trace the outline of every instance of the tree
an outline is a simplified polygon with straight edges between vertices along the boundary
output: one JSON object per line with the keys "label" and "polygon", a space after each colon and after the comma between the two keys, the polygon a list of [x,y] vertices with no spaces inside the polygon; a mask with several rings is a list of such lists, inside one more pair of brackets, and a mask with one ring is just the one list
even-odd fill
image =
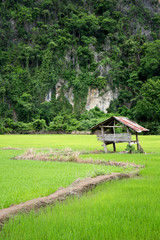
{"label": "tree", "polygon": [[16,111],[18,115],[18,120],[26,122],[28,122],[32,120],[33,113],[33,109],[32,96],[30,94],[24,93],[23,93],[20,98],[19,98],[15,107]]}
{"label": "tree", "polygon": [[149,79],[146,83],[143,84],[140,94],[141,96],[141,100],[138,101],[134,109],[134,114],[136,119],[142,122],[151,122],[149,123],[156,122],[160,122],[160,80]]}
{"label": "tree", "polygon": [[142,49],[144,52],[144,57],[141,58],[140,71],[139,69],[140,75],[142,75],[144,77],[151,78],[155,76],[159,76],[160,74],[160,40],[157,40],[151,43],[145,43],[142,48]]}
{"label": "tree", "polygon": [[49,125],[50,122],[53,118],[53,107],[51,102],[44,102],[40,104],[40,117],[45,120],[46,120],[47,125]]}

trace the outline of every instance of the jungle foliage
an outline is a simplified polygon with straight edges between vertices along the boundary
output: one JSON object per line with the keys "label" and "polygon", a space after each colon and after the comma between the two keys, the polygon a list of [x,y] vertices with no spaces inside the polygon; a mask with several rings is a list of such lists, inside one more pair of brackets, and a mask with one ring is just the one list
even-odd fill
{"label": "jungle foliage", "polygon": [[[135,0],[90,0],[86,1],[82,0],[5,0],[0,3],[0,106],[0,133],[11,132],[18,132],[41,131],[45,129],[52,131],[60,131],[85,130],[107,116],[103,112],[103,116],[99,117],[91,111],[86,114],[85,107],[89,87],[107,91],[107,85],[114,91],[118,90],[119,96],[110,105],[108,112],[127,116],[138,121],[150,129],[152,133],[160,133],[159,120],[160,98],[159,94],[160,78],[160,18],[158,1],[154,0],[149,1]],[[66,85],[61,90],[61,96],[56,99],[56,84],[62,78]],[[74,109],[65,96],[65,92],[73,87],[74,101]],[[45,102],[45,97],[48,91],[52,91],[52,98],[50,102]],[[92,117],[83,117],[87,115]]]}

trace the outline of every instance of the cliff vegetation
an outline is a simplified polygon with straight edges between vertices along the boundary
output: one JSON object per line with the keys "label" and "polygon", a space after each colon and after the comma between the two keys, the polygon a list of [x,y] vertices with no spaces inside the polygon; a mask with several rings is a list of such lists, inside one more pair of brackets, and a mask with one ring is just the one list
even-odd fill
{"label": "cliff vegetation", "polygon": [[[160,134],[160,17],[158,0],[59,0],[2,0],[0,4],[0,114],[1,118],[0,125],[0,133],[26,133],[30,131],[38,131],[45,130],[70,132],[74,130],[86,130],[93,125],[111,115],[124,115],[136,120],[147,128],[151,129],[151,133]],[[113,93],[118,92],[117,97],[112,100],[106,114],[100,111],[97,107],[89,111],[85,110],[89,89],[98,89],[102,95],[110,89]],[[56,86],[59,81],[65,82],[60,90],[60,94],[56,98]],[[67,99],[65,93],[72,89],[73,99],[73,104]],[[51,98],[49,102],[45,101],[46,96],[51,91]]]}

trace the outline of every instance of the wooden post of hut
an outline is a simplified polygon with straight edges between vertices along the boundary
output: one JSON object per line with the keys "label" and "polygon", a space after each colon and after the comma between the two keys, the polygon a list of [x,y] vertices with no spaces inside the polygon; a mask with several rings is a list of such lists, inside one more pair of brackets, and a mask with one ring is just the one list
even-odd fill
{"label": "wooden post of hut", "polygon": [[[126,127],[128,135],[129,133],[130,135],[129,129],[130,128]],[[131,144],[130,140],[129,142],[128,142],[130,146]]]}
{"label": "wooden post of hut", "polygon": [[113,151],[116,152],[116,142],[115,129],[115,119],[114,121],[113,132],[115,140],[113,143]]}
{"label": "wooden post of hut", "polygon": [[[116,151],[116,143],[120,143],[127,142],[130,144],[135,143],[137,143],[137,150],[141,149],[138,138],[138,133],[145,131],[149,131],[148,129],[144,128],[141,126],[125,117],[121,117],[114,116],[102,122],[91,128],[92,133],[93,132],[97,131],[102,133],[99,135],[100,134],[97,135],[98,139],[99,140],[103,142],[104,150],[106,154],[107,152],[107,145],[112,144],[113,144],[113,149],[115,153]],[[132,141],[131,137],[131,133],[129,132],[129,128],[130,129],[136,133],[136,141]],[[123,128],[126,133],[116,133],[116,128]]]}
{"label": "wooden post of hut", "polygon": [[105,141],[105,138],[104,129],[105,128],[101,127],[101,131],[103,140],[103,144],[105,153],[107,153],[107,149]]}
{"label": "wooden post of hut", "polygon": [[138,133],[136,131],[136,140],[137,146],[137,150],[140,150],[139,142],[138,137]]}

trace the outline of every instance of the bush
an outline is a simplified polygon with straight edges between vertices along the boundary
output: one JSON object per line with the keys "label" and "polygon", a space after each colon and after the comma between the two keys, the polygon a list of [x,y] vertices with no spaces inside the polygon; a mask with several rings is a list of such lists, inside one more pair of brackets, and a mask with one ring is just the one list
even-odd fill
{"label": "bush", "polygon": [[4,127],[2,121],[0,124],[0,134],[2,134],[7,133],[9,129],[8,129]]}
{"label": "bush", "polygon": [[16,132],[19,133],[23,134],[27,133],[32,130],[31,125],[32,124],[29,124],[21,122],[16,122],[17,127],[16,128]]}
{"label": "bush", "polygon": [[70,120],[67,125],[66,131],[69,133],[73,131],[79,130],[80,124],[80,123],[77,119],[74,118],[70,119]]}
{"label": "bush", "polygon": [[18,122],[16,122],[13,120],[9,118],[5,118],[7,119],[4,119],[3,126],[4,124],[4,130],[3,128],[4,133],[26,133],[30,131],[31,129],[31,128],[30,124],[25,123],[21,122],[16,121]]}
{"label": "bush", "polygon": [[43,131],[47,128],[46,121],[43,119],[37,119],[33,122],[31,123],[33,124],[31,124],[34,131]]}
{"label": "bush", "polygon": [[4,127],[6,128],[10,128],[14,130],[14,129],[16,125],[16,123],[14,122],[15,121],[9,118],[5,118],[3,122]]}
{"label": "bush", "polygon": [[65,123],[64,120],[64,116],[63,116],[59,115],[61,116],[56,116],[53,120],[51,123],[50,121],[49,128],[48,127],[49,131],[53,131],[60,132],[66,131],[67,125],[66,121]]}
{"label": "bush", "polygon": [[135,149],[134,145],[131,145],[129,144],[127,145],[125,150],[130,153],[134,152],[135,150]]}

